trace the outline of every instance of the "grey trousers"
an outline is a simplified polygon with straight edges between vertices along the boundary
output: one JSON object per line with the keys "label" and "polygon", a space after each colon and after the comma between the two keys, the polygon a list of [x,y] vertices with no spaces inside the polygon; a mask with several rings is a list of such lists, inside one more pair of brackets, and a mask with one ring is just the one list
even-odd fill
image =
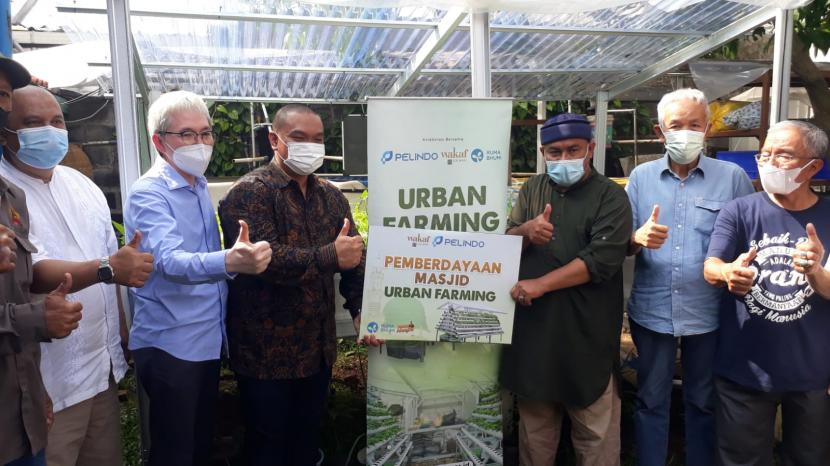
{"label": "grey trousers", "polygon": [[774,428],[777,409],[780,404],[782,410],[783,444],[781,450],[782,466],[830,466],[830,397],[825,389],[805,392],[762,392],[748,389],[718,376],[715,381],[718,402],[716,410],[717,450],[717,464],[721,466],[773,466]]}

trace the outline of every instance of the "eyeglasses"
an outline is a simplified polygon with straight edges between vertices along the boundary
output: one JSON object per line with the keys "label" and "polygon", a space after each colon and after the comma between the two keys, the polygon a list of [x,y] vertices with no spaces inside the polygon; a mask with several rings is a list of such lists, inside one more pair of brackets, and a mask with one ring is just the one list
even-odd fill
{"label": "eyeglasses", "polygon": [[803,160],[817,159],[817,157],[798,157],[788,153],[784,152],[774,154],[764,153],[759,153],[754,156],[758,164],[764,164],[770,161],[770,159],[774,159],[778,164],[789,164],[796,160],[805,159]]}
{"label": "eyeglasses", "polygon": [[196,144],[200,139],[203,143],[212,144],[215,137],[215,132],[211,130],[201,132],[187,131],[178,132],[158,131],[158,134],[163,135],[173,135],[177,136],[187,145],[191,145]]}
{"label": "eyeglasses", "polygon": [[559,161],[564,159],[569,160],[582,158],[586,156],[588,151],[588,148],[583,149],[579,147],[571,147],[565,151],[552,147],[547,147],[542,150],[543,155],[549,160],[554,161]]}

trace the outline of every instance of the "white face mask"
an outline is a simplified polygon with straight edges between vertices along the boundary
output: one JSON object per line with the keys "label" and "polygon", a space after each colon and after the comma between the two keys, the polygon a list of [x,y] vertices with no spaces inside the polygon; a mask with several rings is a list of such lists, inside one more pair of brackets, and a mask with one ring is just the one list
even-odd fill
{"label": "white face mask", "polygon": [[303,142],[286,142],[277,136],[286,146],[288,151],[288,155],[287,159],[282,157],[278,150],[276,151],[287,167],[297,174],[302,176],[306,176],[311,174],[319,168],[323,164],[325,152],[325,148],[324,144]]}
{"label": "white face mask", "polygon": [[213,146],[204,144],[194,144],[179,147],[174,150],[172,156],[172,160],[176,166],[183,171],[195,177],[202,176],[205,172],[209,164],[211,158]]}
{"label": "white face mask", "polygon": [[666,150],[671,160],[681,165],[686,165],[691,163],[699,157],[704,147],[704,143],[705,133],[703,132],[688,130],[677,130],[664,132]]}
{"label": "white face mask", "polygon": [[812,164],[812,161],[802,167],[798,167],[790,169],[785,169],[774,167],[770,162],[758,166],[760,180],[765,191],[772,194],[788,195],[800,187],[804,183],[795,181],[803,170]]}

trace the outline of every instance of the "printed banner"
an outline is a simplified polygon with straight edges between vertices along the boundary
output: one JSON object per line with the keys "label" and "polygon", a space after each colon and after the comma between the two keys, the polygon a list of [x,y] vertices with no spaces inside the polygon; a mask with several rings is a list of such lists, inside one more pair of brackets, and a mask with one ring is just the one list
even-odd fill
{"label": "printed banner", "polygon": [[508,157],[512,104],[510,100],[444,99],[370,99],[368,105],[367,142],[369,183],[371,195],[369,210],[369,224],[390,227],[494,233],[503,233],[506,223]]}
{"label": "printed banner", "polygon": [[364,288],[361,335],[372,334],[382,339],[507,343],[511,341],[515,304],[510,295],[511,288],[517,282],[522,240],[519,236],[473,233],[461,233],[371,226],[369,233],[370,242],[367,256]]}
{"label": "printed banner", "polygon": [[[504,99],[372,99],[368,103],[369,240],[361,334],[370,330],[387,342],[370,350],[367,410],[367,463],[374,465],[502,465],[501,401],[497,379],[500,345],[477,342],[510,342],[514,304],[508,294],[516,280],[521,238],[501,236],[506,226],[509,142],[512,101]],[[464,341],[459,343],[413,341],[417,339]],[[403,229],[395,233],[383,233],[394,228]]]}
{"label": "printed banner", "polygon": [[501,398],[496,379],[499,356],[498,345],[413,342],[390,342],[382,347],[369,349],[369,367],[367,413],[367,465],[486,465],[503,464],[501,410]]}

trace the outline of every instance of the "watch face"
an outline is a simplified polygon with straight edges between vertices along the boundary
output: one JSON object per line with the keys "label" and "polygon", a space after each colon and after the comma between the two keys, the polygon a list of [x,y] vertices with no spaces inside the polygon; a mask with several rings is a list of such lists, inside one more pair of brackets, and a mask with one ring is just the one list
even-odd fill
{"label": "watch face", "polygon": [[113,276],[113,272],[111,268],[112,267],[100,267],[98,270],[98,277],[100,281],[104,282],[108,282],[112,280]]}

